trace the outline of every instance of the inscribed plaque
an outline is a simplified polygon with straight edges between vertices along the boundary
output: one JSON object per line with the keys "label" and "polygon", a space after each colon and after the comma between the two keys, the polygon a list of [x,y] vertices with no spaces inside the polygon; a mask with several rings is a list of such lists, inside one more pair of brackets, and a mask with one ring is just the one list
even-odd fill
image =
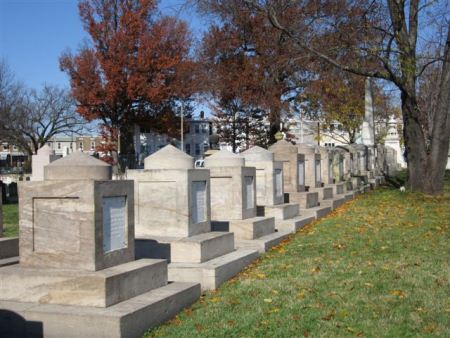
{"label": "inscribed plaque", "polygon": [[244,177],[245,191],[245,209],[250,209],[254,208],[254,195],[253,197],[254,192],[253,187],[254,177],[252,176],[246,176]]}
{"label": "inscribed plaque", "polygon": [[282,177],[283,173],[281,169],[275,169],[275,174],[274,172],[275,177],[275,181],[274,179],[275,185],[275,195],[278,197],[283,195],[283,191],[282,188],[283,182]]}
{"label": "inscribed plaque", "polygon": [[192,184],[192,222],[195,224],[206,221],[206,181],[193,181]]}
{"label": "inscribed plaque", "polygon": [[319,160],[315,160],[315,166],[316,178],[316,182],[321,182],[321,161]]}
{"label": "inscribed plaque", "polygon": [[303,160],[299,160],[301,161],[298,161],[298,185],[305,185],[305,163]]}
{"label": "inscribed plaque", "polygon": [[104,252],[112,251],[124,248],[127,246],[126,239],[126,196],[119,196],[117,197],[104,197],[102,205],[103,207],[103,246]]}

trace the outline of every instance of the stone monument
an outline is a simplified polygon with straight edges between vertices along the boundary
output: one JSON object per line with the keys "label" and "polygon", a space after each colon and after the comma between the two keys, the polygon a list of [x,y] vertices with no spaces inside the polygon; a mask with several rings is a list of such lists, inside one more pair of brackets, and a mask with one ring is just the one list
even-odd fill
{"label": "stone monument", "polygon": [[32,155],[32,172],[31,181],[44,181],[44,167],[59,158],[51,148],[46,144],[38,150],[36,155]]}
{"label": "stone monument", "polygon": [[313,221],[315,217],[307,216],[299,216],[299,205],[295,203],[284,203],[283,168],[283,162],[274,161],[274,154],[271,152],[258,146],[255,146],[243,152],[242,155],[245,159],[246,166],[255,167],[256,171],[256,193],[257,212],[258,216],[274,217],[277,231],[283,231],[294,232],[305,225]]}
{"label": "stone monument", "polygon": [[[19,188],[20,264],[0,268],[0,308],[15,312],[27,319],[42,322],[46,336],[82,336],[91,337],[106,336],[111,337],[140,336],[149,328],[173,316],[184,307],[195,301],[200,296],[200,285],[193,283],[179,283],[167,284],[167,262],[163,260],[134,260],[134,194],[132,181],[111,181],[111,166],[81,152],[76,152],[44,167],[44,181],[21,182]],[[67,328],[76,328],[76,331],[67,331]]]}
{"label": "stone monument", "polygon": [[319,204],[319,193],[317,192],[306,191],[306,182],[310,181],[308,174],[306,171],[305,155],[298,152],[298,148],[289,142],[281,140],[269,147],[269,151],[273,152],[275,161],[281,161],[283,165],[284,188],[287,202],[299,204],[301,216],[313,216],[316,218],[320,218],[332,210],[328,207],[321,207]]}
{"label": "stone monument", "polygon": [[333,210],[343,204],[346,200],[344,194],[344,189],[345,184],[335,181],[333,177],[333,160],[335,151],[333,149],[329,149],[325,147],[318,147],[321,157],[321,175],[323,183],[323,189],[322,194],[326,194],[326,189],[331,189],[331,196],[327,196],[320,205],[326,205],[330,206]]}
{"label": "stone monument", "polygon": [[253,167],[246,167],[244,158],[238,155],[232,153],[227,150],[221,150],[205,159],[205,167],[209,169],[211,173],[211,217],[213,229],[218,230],[227,230],[234,233],[237,246],[241,247],[254,248],[261,252],[265,252],[270,247],[279,243],[288,234],[275,232],[275,221],[273,217],[257,217],[256,198],[256,169]]}
{"label": "stone monument", "polygon": [[200,282],[203,290],[210,289],[215,289],[226,280],[234,276],[258,256],[257,250],[241,249],[235,250],[234,237],[233,233],[225,232],[211,232],[210,173],[208,169],[194,169],[194,158],[172,146],[168,145],[145,159],[143,170],[127,170],[127,178],[135,181],[135,212],[137,257],[150,258],[164,258],[170,260],[169,268],[169,280],[178,281]]}
{"label": "stone monument", "polygon": [[396,163],[398,165],[396,169],[399,167],[406,168],[406,163],[403,156],[403,152],[400,146],[400,139],[397,128],[397,121],[394,116],[391,116],[388,123],[388,131],[385,140],[385,146],[391,148],[395,151],[395,158],[393,158],[391,162],[393,167]]}

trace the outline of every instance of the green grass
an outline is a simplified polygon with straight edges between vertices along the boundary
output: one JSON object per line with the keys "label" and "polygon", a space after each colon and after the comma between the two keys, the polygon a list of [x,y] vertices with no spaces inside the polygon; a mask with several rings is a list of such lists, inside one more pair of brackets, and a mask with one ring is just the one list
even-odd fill
{"label": "green grass", "polygon": [[364,336],[369,337],[450,337],[450,270],[449,266],[450,180],[447,180],[445,196],[431,197],[384,188],[357,198],[318,222],[293,235],[291,239],[262,256],[260,260],[215,292],[209,292],[191,307],[166,324],[147,333],[146,337],[342,337]]}
{"label": "green grass", "polygon": [[11,237],[18,236],[18,205],[16,204],[7,204],[3,205],[3,236],[7,237]]}

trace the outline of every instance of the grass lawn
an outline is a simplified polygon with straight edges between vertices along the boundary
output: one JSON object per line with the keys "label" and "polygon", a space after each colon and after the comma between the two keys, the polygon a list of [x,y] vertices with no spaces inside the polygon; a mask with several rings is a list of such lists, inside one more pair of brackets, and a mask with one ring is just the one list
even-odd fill
{"label": "grass lawn", "polygon": [[3,210],[3,229],[4,231],[3,236],[7,237],[11,237],[18,236],[18,205],[16,204],[6,204],[2,206]]}
{"label": "grass lawn", "polygon": [[146,337],[290,337],[294,336],[319,337],[361,336],[372,337],[450,337],[450,269],[449,264],[450,180],[447,180],[445,196],[433,198],[386,188],[358,197],[330,215],[295,234],[289,240],[272,250],[234,279],[224,284],[218,291],[207,293],[201,300],[166,324],[147,333]]}

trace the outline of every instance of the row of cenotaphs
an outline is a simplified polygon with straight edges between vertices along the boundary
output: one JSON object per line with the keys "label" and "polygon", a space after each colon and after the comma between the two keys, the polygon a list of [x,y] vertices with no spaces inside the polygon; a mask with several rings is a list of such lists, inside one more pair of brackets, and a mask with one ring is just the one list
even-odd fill
{"label": "row of cenotaphs", "polygon": [[0,330],[8,330],[8,312],[22,318],[27,333],[48,336],[138,337],[149,328],[163,322],[199,298],[202,290],[214,289],[235,275],[264,252],[306,224],[325,215],[359,193],[379,184],[382,179],[377,157],[366,147],[354,146],[334,151],[303,144],[296,146],[282,139],[268,149],[254,147],[238,155],[222,150],[205,159],[205,169],[195,169],[193,158],[169,145],[145,159],[144,170],[127,170],[127,180],[112,180],[110,165],[79,152],[55,161],[49,148],[42,148],[33,160],[33,181],[19,183],[20,258],[0,256],[0,308],[8,310],[0,313]]}

